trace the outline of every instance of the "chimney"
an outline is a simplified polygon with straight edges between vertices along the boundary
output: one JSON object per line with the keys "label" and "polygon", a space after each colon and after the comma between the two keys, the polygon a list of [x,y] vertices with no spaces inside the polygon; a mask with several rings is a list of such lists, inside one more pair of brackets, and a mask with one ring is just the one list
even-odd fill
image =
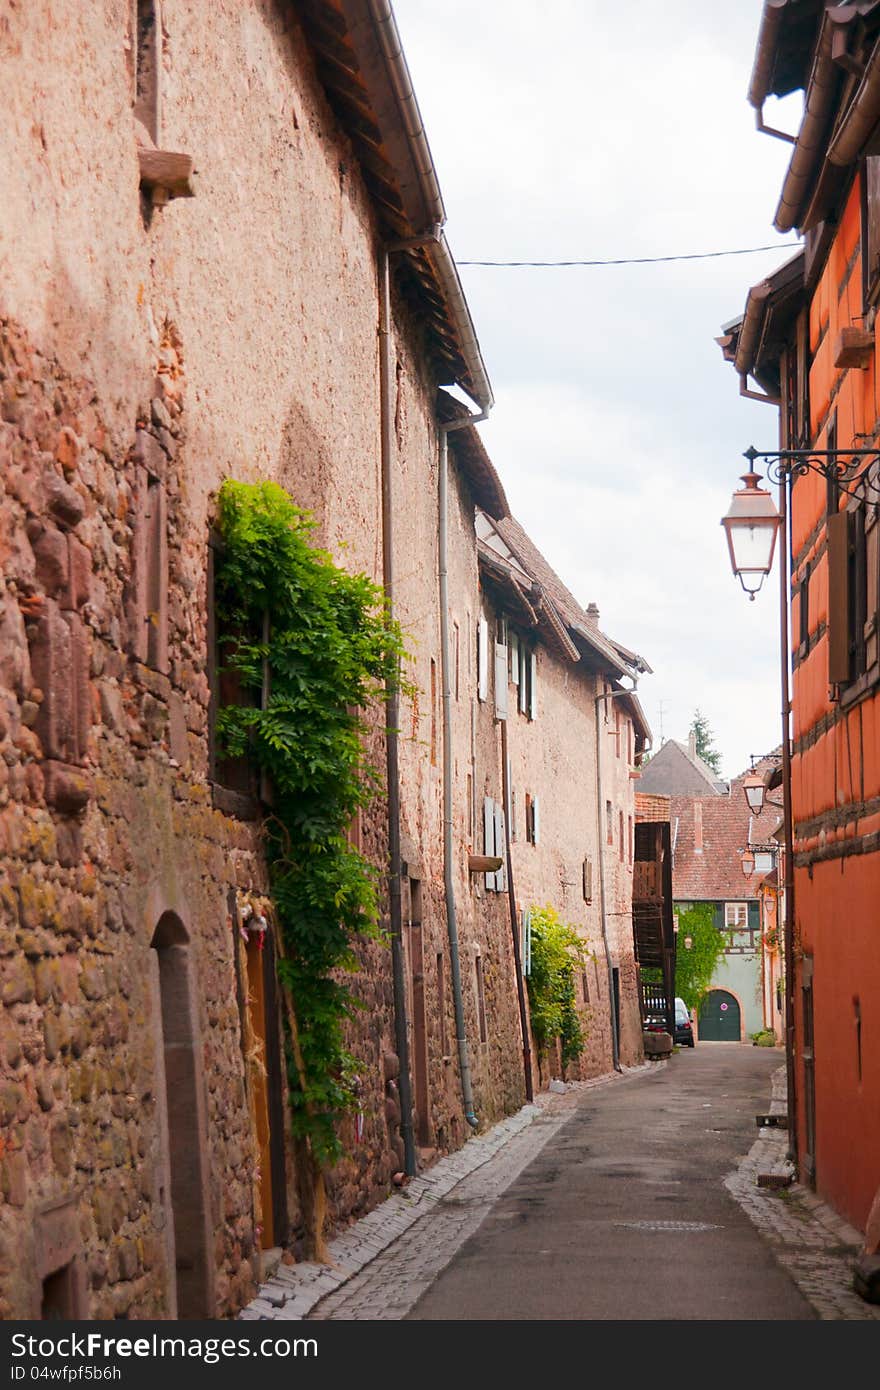
{"label": "chimney", "polygon": [[590,601],[586,611],[589,624],[593,627],[598,628],[599,622],[599,610],[595,602]]}
{"label": "chimney", "polygon": [[697,757],[696,749],[696,733],[692,729],[689,734],[688,743],[689,753],[692,759]]}

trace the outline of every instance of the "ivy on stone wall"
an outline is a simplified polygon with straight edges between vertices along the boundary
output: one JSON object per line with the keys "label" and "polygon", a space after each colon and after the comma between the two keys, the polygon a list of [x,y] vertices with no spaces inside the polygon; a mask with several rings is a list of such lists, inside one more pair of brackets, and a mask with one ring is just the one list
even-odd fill
{"label": "ivy on stone wall", "polygon": [[[345,1024],[359,1006],[344,976],[357,967],[354,943],[380,937],[377,870],[349,841],[347,832],[357,811],[374,800],[380,783],[365,754],[363,710],[383,696],[386,679],[396,680],[404,653],[400,629],[390,618],[382,590],[363,574],[348,574],[311,543],[315,522],[278,484],[225,481],[218,496],[218,527],[223,545],[217,559],[215,600],[219,627],[226,635],[219,663],[238,672],[242,686],[254,693],[255,705],[226,705],[218,712],[217,737],[225,757],[249,756],[270,779],[271,804],[262,829],[280,941],[279,978],[292,1007],[293,1036],[288,1068],[295,1135],[307,1139],[316,1163],[332,1162],[341,1155],[336,1121],[354,1103],[357,1063],[345,1047]],[[268,663],[269,699],[259,700]],[[268,642],[261,640],[268,614]]]}
{"label": "ivy on stone wall", "polygon": [[532,1030],[538,1052],[544,1054],[555,1040],[559,1039],[563,1066],[577,1059],[583,1051],[586,1041],[575,1001],[575,967],[582,964],[586,953],[584,944],[574,927],[560,920],[554,908],[547,906],[541,909],[532,909],[530,915],[530,971],[527,982]]}

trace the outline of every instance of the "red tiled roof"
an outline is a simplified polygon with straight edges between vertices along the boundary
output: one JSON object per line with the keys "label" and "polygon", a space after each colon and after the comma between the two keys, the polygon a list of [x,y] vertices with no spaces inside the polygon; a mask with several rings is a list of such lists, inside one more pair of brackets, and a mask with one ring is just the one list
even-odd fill
{"label": "red tiled roof", "polygon": [[[742,874],[741,853],[749,842],[750,820],[752,845],[768,843],[778,822],[778,807],[766,804],[760,817],[752,817],[742,789],[742,778],[732,780],[729,795],[671,798],[671,817],[674,848],[673,867],[673,895],[676,900],[703,901],[757,899],[761,878],[753,874],[749,879]],[[701,822],[702,850],[698,845],[698,829]]]}

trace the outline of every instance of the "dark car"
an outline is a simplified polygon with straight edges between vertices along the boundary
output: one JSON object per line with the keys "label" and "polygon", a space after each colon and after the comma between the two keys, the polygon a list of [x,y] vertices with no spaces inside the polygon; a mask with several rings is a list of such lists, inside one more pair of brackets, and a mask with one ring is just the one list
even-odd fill
{"label": "dark car", "polygon": [[675,1021],[674,1042],[681,1045],[694,1047],[694,1033],[689,1011],[683,999],[676,997],[674,1002],[675,1006]]}

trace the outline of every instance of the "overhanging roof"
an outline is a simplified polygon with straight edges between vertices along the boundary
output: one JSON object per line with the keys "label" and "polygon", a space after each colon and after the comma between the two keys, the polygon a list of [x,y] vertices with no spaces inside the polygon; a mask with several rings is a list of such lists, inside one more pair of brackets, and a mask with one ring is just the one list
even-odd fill
{"label": "overhanging roof", "polygon": [[446,214],[435,169],[389,0],[301,0],[290,8],[300,22],[315,59],[317,74],[328,100],[351,145],[378,216],[380,231],[389,243],[427,237],[423,245],[402,250],[393,257],[399,289],[424,332],[439,384],[459,384],[482,408],[492,404],[492,392],[458,273],[442,229]]}

